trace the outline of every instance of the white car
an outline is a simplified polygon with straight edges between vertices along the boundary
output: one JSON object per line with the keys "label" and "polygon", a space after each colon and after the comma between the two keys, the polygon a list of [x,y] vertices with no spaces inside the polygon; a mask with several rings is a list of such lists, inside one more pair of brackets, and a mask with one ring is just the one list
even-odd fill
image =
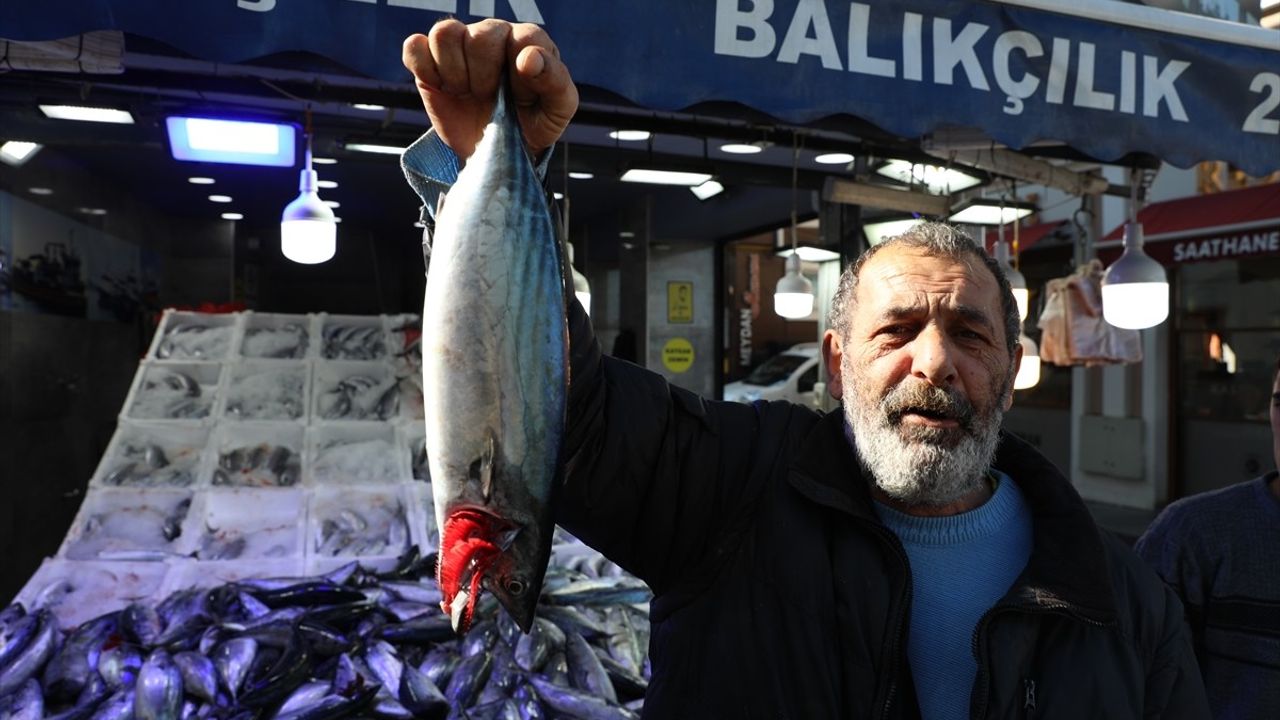
{"label": "white car", "polygon": [[725,385],[723,396],[725,400],[749,403],[759,400],[783,400],[806,405],[813,403],[813,392],[815,384],[819,382],[822,365],[819,342],[798,344],[771,358],[755,368],[745,379]]}

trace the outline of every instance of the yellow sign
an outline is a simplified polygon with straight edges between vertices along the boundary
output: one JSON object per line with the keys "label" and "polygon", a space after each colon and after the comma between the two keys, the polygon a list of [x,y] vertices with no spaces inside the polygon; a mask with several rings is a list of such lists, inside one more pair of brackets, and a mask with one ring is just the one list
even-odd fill
{"label": "yellow sign", "polygon": [[693,323],[693,283],[686,281],[668,282],[668,323]]}
{"label": "yellow sign", "polygon": [[694,362],[695,354],[693,346],[686,338],[672,338],[665,343],[662,352],[662,361],[667,370],[674,373],[682,373],[688,371]]}

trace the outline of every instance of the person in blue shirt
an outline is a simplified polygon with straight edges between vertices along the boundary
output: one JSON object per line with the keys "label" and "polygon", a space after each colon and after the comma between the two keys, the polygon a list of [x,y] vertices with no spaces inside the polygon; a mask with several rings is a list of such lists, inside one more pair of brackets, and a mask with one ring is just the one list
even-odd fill
{"label": "person in blue shirt", "polygon": [[[822,344],[831,393],[844,407],[827,415],[787,402],[713,402],[667,384],[660,375],[601,353],[588,318],[576,301],[569,302],[571,380],[564,453],[568,457],[556,521],[651,586],[651,676],[643,713],[654,718],[1205,718],[1207,709],[1180,602],[1126,546],[1098,530],[1068,480],[1035,449],[1000,429],[1021,355],[1018,314],[1008,280],[979,244],[949,225],[928,222],[863,254],[841,277]],[[543,28],[491,20],[468,25],[449,19],[405,41],[403,51],[431,119],[432,131],[406,151],[401,165],[429,214],[481,137],[505,70],[510,77],[528,150],[541,169],[576,111],[578,96],[567,67]]]}

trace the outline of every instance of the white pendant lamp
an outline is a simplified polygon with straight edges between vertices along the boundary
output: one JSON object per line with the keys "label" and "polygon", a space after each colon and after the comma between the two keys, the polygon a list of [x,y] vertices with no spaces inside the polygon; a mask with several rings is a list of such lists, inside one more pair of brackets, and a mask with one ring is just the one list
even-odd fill
{"label": "white pendant lamp", "polygon": [[1136,174],[1131,182],[1130,218],[1125,226],[1123,238],[1124,253],[1105,271],[1102,283],[1103,318],[1113,326],[1126,329],[1143,329],[1153,327],[1167,319],[1169,308],[1169,284],[1163,267],[1143,251],[1143,227],[1137,220],[1137,190],[1138,180]]}
{"label": "white pendant lamp", "polygon": [[786,272],[776,285],[774,297],[774,308],[777,315],[788,319],[806,318],[813,312],[814,300],[814,285],[801,272],[801,258],[796,251],[797,239],[797,225],[796,194],[798,178],[799,145],[793,142],[793,163],[792,186],[793,205],[791,215],[791,227],[792,253],[786,260]]}
{"label": "white pendant lamp", "polygon": [[998,238],[993,248],[993,256],[1001,268],[1010,284],[1018,311],[1020,320],[1025,321],[1028,315],[1029,293],[1025,276],[1012,265],[1009,246],[1004,239],[1004,226],[1000,225],[998,231]]}
{"label": "white pendant lamp", "polygon": [[331,259],[335,255],[337,226],[333,210],[319,198],[317,190],[318,176],[312,167],[311,134],[308,127],[305,155],[305,166],[300,175],[300,195],[285,207],[281,219],[281,250],[283,255],[291,261],[302,264],[319,264]]}
{"label": "white pendant lamp", "polygon": [[1022,390],[1031,388],[1038,384],[1041,373],[1041,362],[1037,344],[1026,335],[1022,334],[1019,339],[1023,352],[1022,360],[1015,377],[1013,386],[1015,390]]}

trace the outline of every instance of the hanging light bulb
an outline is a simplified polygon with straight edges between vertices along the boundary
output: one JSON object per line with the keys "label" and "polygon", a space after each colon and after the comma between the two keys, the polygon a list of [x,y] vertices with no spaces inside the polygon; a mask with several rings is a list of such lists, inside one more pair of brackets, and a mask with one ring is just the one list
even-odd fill
{"label": "hanging light bulb", "polygon": [[591,290],[586,276],[582,273],[573,265],[574,259],[574,246],[570,244],[566,244],[568,249],[568,256],[569,260],[574,292],[576,297],[586,313],[590,316],[591,310],[590,302],[591,300]]}
{"label": "hanging light bulb", "polygon": [[1020,319],[1025,320],[1028,314],[1029,294],[1025,277],[1020,271],[1013,267],[1010,261],[1009,245],[1001,239],[996,242],[993,248],[993,255],[1010,284],[1017,307]]}
{"label": "hanging light bulb", "polygon": [[334,256],[336,245],[336,220],[331,208],[321,201],[317,191],[318,175],[312,168],[310,114],[308,110],[305,158],[305,166],[300,175],[300,195],[285,207],[281,219],[281,252],[287,259],[302,264],[316,264],[325,262]]}
{"label": "hanging light bulb", "polygon": [[796,192],[798,181],[798,169],[799,149],[798,142],[793,142],[792,206],[791,223],[792,254],[786,259],[786,271],[775,287],[774,302],[775,312],[781,317],[792,319],[808,317],[812,313],[814,304],[814,284],[801,273],[801,259],[796,251],[797,239],[797,225]]}
{"label": "hanging light bulb", "polygon": [[1156,326],[1168,318],[1169,302],[1169,284],[1163,267],[1143,251],[1143,227],[1137,220],[1137,188],[1139,181],[1136,173],[1131,181],[1130,216],[1124,230],[1122,255],[1107,269],[1102,280],[1103,318],[1113,326],[1126,329],[1143,329]]}
{"label": "hanging light bulb", "polygon": [[1028,389],[1038,384],[1041,373],[1041,362],[1037,344],[1025,334],[1021,334],[1019,340],[1023,350],[1022,360],[1014,380],[1013,389],[1018,390]]}

